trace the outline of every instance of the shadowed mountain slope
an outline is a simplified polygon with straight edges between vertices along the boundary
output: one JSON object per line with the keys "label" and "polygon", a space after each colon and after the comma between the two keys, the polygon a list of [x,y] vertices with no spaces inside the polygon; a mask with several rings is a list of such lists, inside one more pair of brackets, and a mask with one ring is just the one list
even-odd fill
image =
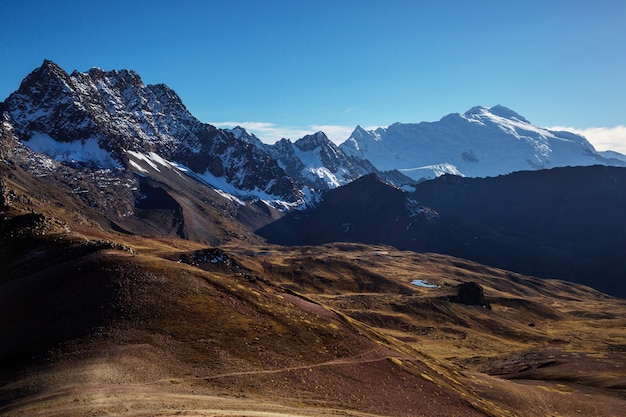
{"label": "shadowed mountain slope", "polygon": [[626,250],[626,168],[593,166],[522,172],[493,178],[475,179],[447,176],[418,184],[413,193],[406,193],[382,183],[371,176],[327,193],[317,207],[290,215],[258,230],[258,234],[275,243],[288,244],[317,244],[338,241],[381,243],[405,249],[444,253],[532,275],[562,279],[585,284],[614,295],[626,297],[626,262],[623,256]]}
{"label": "shadowed mountain slope", "polygon": [[407,245],[409,238],[405,230],[410,221],[411,211],[407,204],[405,192],[380,181],[374,173],[362,177],[346,186],[326,192],[321,202],[310,210],[295,211],[257,231],[260,236],[267,237],[272,242],[289,245],[312,245],[338,241],[347,241],[369,243],[394,243]]}

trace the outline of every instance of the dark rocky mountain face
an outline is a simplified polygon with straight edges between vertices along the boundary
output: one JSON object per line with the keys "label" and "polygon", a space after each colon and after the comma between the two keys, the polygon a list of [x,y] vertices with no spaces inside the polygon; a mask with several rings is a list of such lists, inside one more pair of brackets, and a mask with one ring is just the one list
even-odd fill
{"label": "dark rocky mountain face", "polygon": [[[252,242],[259,240],[247,230],[257,228],[280,214],[267,205],[241,204],[223,197],[211,187],[172,167],[133,159],[142,172],[121,168],[102,168],[80,163],[62,163],[42,154],[33,151],[19,141],[11,124],[5,120],[0,125],[0,210],[4,210],[4,221],[13,224],[13,219],[21,219],[25,214],[34,213],[43,216],[43,226],[57,228],[62,222],[68,230],[95,230],[99,233],[109,231],[133,235],[160,237],[176,237],[209,244],[217,244],[234,239],[241,239]],[[16,247],[22,244],[12,239],[11,234],[18,238],[21,232],[11,232],[12,225],[0,241],[0,246]]]}
{"label": "dark rocky mountain face", "polygon": [[414,237],[406,231],[410,229],[423,230],[437,214],[409,198],[407,193],[382,181],[376,174],[369,174],[358,179],[345,186],[325,192],[321,200],[314,208],[291,213],[275,222],[259,229],[256,233],[276,243],[291,245],[302,245],[319,244],[339,241],[373,243],[387,243],[401,248],[411,246],[419,248],[420,242],[414,241]]}
{"label": "dark rocky mountain face", "polygon": [[42,66],[31,73],[20,86],[0,107],[0,112],[6,114],[18,137],[27,142],[35,136],[43,134],[57,142],[70,142],[95,140],[100,148],[110,153],[115,161],[125,164],[127,150],[143,153],[155,152],[161,157],[185,165],[198,174],[208,173],[221,178],[243,192],[257,190],[289,202],[295,202],[302,198],[297,185],[262,148],[244,140],[240,140],[231,132],[200,122],[189,113],[178,96],[164,84],[145,86],[136,72],[125,70],[108,72],[95,68],[85,73],[74,71],[70,76],[53,62],[45,61]]}
{"label": "dark rocky mountain face", "polygon": [[447,176],[418,184],[414,193],[405,193],[381,182],[370,176],[325,194],[319,206],[305,211],[291,214],[261,229],[257,233],[273,242],[287,244],[316,244],[335,241],[382,243],[404,249],[443,253],[535,276],[563,279],[584,284],[614,295],[626,297],[626,261],[623,255],[626,251],[626,168],[591,166],[516,173],[494,178],[475,179]]}

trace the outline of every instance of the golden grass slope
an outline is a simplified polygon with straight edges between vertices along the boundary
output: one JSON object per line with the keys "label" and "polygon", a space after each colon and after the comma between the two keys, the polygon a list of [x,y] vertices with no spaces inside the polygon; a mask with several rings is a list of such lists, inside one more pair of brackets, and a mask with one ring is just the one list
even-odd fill
{"label": "golden grass slope", "polygon": [[[43,237],[76,252],[74,257],[60,258],[1,284],[0,301],[4,340],[0,408],[1,415],[270,415],[376,415],[380,416],[451,415],[619,415],[624,406],[626,304],[622,301],[574,284],[530,278],[447,256],[397,251],[393,248],[343,244],[289,249],[240,244],[215,249],[175,238],[147,239],[134,236],[94,233],[85,228],[80,237],[86,241],[109,241],[129,250],[101,249],[82,251],[72,249],[78,232]],[[459,283],[472,280],[482,285],[493,310],[451,303],[447,297],[454,294]],[[423,288],[410,284],[413,279],[422,279],[441,288]]]}

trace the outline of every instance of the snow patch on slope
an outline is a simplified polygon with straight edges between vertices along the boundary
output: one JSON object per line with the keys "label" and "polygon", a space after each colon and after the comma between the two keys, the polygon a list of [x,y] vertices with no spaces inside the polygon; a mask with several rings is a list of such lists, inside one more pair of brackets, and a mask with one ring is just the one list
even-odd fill
{"label": "snow patch on slope", "polygon": [[224,177],[218,177],[207,171],[201,174],[196,173],[190,174],[196,178],[211,186],[217,192],[224,197],[236,202],[241,205],[245,205],[245,200],[260,200],[264,202],[268,205],[281,210],[291,209],[296,207],[302,202],[291,203],[283,200],[278,196],[270,194],[257,188],[253,190],[245,191],[237,188],[226,180]]}
{"label": "snow patch on slope", "polygon": [[338,177],[325,166],[320,154],[320,147],[317,147],[311,150],[303,150],[294,145],[294,154],[298,157],[305,167],[302,171],[302,175],[322,179],[327,184],[329,188],[336,188],[345,183],[341,177]]}
{"label": "snow patch on slope", "polygon": [[22,143],[34,151],[45,154],[59,162],[91,164],[104,168],[117,168],[121,166],[112,158],[109,152],[101,148],[96,139],[77,140],[70,142],[60,142],[55,140],[45,133],[37,132],[33,132],[32,138]]}
{"label": "snow patch on slope", "polygon": [[154,152],[150,152],[146,154],[134,151],[127,150],[126,153],[134,159],[129,158],[129,164],[134,168],[140,172],[146,173],[149,171],[140,165],[140,162],[144,162],[153,169],[158,172],[162,172],[159,167],[177,171],[178,172],[187,172],[189,169],[175,162],[170,161],[163,158]]}

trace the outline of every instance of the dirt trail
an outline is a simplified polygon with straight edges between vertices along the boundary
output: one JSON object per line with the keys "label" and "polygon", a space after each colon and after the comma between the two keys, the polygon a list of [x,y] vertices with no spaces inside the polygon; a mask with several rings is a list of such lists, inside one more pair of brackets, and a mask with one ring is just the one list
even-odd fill
{"label": "dirt trail", "polygon": [[[196,380],[212,380],[230,377],[269,374],[276,374],[285,372],[310,369],[330,366],[343,365],[352,365],[379,362],[392,359],[405,360],[414,360],[416,359],[405,355],[385,356],[381,357],[365,358],[368,354],[377,352],[375,348],[371,350],[348,358],[337,359],[321,363],[288,367],[264,370],[248,371],[232,372],[214,375],[192,377],[180,379],[185,381]],[[161,383],[181,378],[172,377],[153,381],[148,384]]]}

